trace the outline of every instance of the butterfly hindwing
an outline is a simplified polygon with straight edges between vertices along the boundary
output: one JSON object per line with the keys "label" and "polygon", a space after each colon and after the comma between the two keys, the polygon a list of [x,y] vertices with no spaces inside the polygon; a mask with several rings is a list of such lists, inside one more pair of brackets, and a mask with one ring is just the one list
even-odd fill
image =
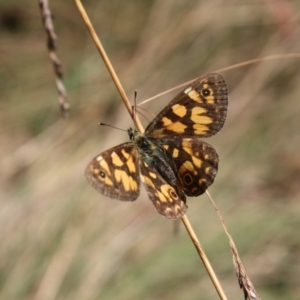
{"label": "butterfly hindwing", "polygon": [[198,138],[187,138],[175,137],[172,141],[166,140],[161,141],[163,147],[174,162],[179,183],[181,190],[188,196],[197,196],[203,194],[208,187],[212,184],[217,173],[219,159],[216,151],[209,144],[202,141]]}
{"label": "butterfly hindwing", "polygon": [[156,208],[159,213],[170,219],[180,219],[185,213],[187,209],[185,202],[185,195],[175,186],[171,186],[159,173],[156,169],[149,168],[149,165],[144,161],[140,159],[140,171],[141,179],[144,184],[149,198],[152,202]]}
{"label": "butterfly hindwing", "polygon": [[124,201],[133,201],[137,199],[140,191],[140,183],[137,148],[135,146],[131,141],[117,146],[105,151],[94,158],[87,166],[85,174],[88,182],[98,191],[103,194],[112,198]]}
{"label": "butterfly hindwing", "polygon": [[208,137],[214,135],[222,128],[226,118],[228,102],[228,94],[226,84],[222,76],[218,74],[213,73],[197,79],[176,96],[155,118],[148,126],[146,130],[146,134],[155,138],[161,138],[176,135]]}

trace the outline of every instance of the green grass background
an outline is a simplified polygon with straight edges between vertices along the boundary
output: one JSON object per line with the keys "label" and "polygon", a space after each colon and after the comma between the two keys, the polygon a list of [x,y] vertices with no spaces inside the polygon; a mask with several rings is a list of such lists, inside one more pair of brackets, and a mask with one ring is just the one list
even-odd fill
{"label": "green grass background", "polygon": [[[63,120],[60,116],[53,73],[45,45],[45,37],[37,1],[0,0],[0,250],[0,299],[81,299],[122,299],[218,299],[217,295],[181,223],[176,235],[172,222],[157,214],[144,192],[135,203],[123,203],[109,199],[95,192],[85,181],[84,170],[88,162],[101,151],[127,140],[127,133],[96,125],[101,121],[127,129],[132,123],[83,23],[73,1],[50,1],[58,40],[58,54],[64,66],[65,82],[71,106],[70,118]],[[300,299],[300,136],[300,59],[280,58],[222,72],[230,92],[228,118],[220,134],[207,140],[220,154],[220,167],[215,183],[209,190],[221,211],[238,249],[244,265],[261,299]],[[277,54],[300,52],[300,2],[283,0],[271,1],[146,1],[88,0],[84,4],[130,99],[137,88],[139,101],[201,75],[251,59]],[[229,299],[244,299],[236,280],[228,243],[215,212],[207,196],[188,199],[188,216]],[[156,114],[177,92],[153,101],[144,107]]]}

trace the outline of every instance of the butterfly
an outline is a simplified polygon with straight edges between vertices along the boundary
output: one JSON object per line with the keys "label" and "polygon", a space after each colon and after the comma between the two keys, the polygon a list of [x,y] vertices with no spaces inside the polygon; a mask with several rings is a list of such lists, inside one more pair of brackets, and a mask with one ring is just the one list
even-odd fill
{"label": "butterfly", "polygon": [[147,127],[143,134],[129,127],[128,132],[130,141],[111,148],[98,155],[88,164],[85,173],[88,182],[99,192],[109,197],[124,201],[134,201],[139,197],[141,180],[144,184],[149,198],[159,213],[170,219],[181,219],[187,209],[186,196],[197,196],[203,194],[208,187],[212,184],[217,173],[219,159],[216,150],[211,146],[200,139],[215,135],[223,126],[227,115],[228,99],[228,93],[225,81],[220,74],[212,73],[195,80],[182,91],[159,113]]}

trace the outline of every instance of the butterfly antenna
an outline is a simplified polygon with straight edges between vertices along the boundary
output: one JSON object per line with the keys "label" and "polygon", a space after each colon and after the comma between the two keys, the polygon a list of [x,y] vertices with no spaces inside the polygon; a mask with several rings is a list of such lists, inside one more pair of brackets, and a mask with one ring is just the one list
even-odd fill
{"label": "butterfly antenna", "polygon": [[[151,111],[140,106],[137,106],[136,109],[137,111],[140,110],[141,110],[148,114],[152,116],[152,118],[155,118],[155,113],[154,115]],[[139,111],[140,115],[141,113],[146,119],[148,118],[144,116],[146,115],[144,115]]]}
{"label": "butterfly antenna", "polygon": [[143,108],[136,104],[137,100],[137,90],[135,90],[134,95],[134,105],[132,106],[133,118],[135,121],[135,118],[138,112],[139,112],[139,114],[147,120],[149,121],[149,119],[145,116],[146,115],[137,110],[142,110],[153,116],[154,119],[155,115],[148,110],[144,108]]}
{"label": "butterfly antenna", "polygon": [[137,90],[135,90],[134,95],[134,106],[133,104],[132,109],[133,117],[132,115],[134,122],[135,122],[137,110],[136,111],[137,106],[136,104],[137,96]]}
{"label": "butterfly antenna", "polygon": [[151,116],[152,114],[154,119],[155,115],[150,113],[149,111],[142,108],[138,106],[136,108],[136,112],[140,114],[139,115],[149,122],[151,121],[151,120],[147,114],[141,112],[140,110],[144,110],[145,112],[150,114]]}
{"label": "butterfly antenna", "polygon": [[100,122],[99,125],[102,126],[106,126],[119,130],[127,132],[127,130],[122,129],[109,124],[104,123]]}

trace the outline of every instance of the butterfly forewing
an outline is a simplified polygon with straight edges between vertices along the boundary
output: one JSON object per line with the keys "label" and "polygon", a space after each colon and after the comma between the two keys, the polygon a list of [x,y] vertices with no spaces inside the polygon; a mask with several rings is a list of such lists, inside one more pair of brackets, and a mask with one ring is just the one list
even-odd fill
{"label": "butterfly forewing", "polygon": [[128,142],[112,148],[96,156],[88,165],[85,172],[87,180],[97,191],[107,196],[124,201],[133,201],[137,199],[140,191],[140,183],[137,148],[133,142]]}
{"label": "butterfly forewing", "polygon": [[214,135],[222,128],[226,118],[228,102],[228,94],[226,84],[222,76],[221,75],[212,73],[199,78],[188,86],[171,101],[155,118],[148,126],[146,130],[146,134],[154,138],[158,138],[176,135],[208,137]]}

